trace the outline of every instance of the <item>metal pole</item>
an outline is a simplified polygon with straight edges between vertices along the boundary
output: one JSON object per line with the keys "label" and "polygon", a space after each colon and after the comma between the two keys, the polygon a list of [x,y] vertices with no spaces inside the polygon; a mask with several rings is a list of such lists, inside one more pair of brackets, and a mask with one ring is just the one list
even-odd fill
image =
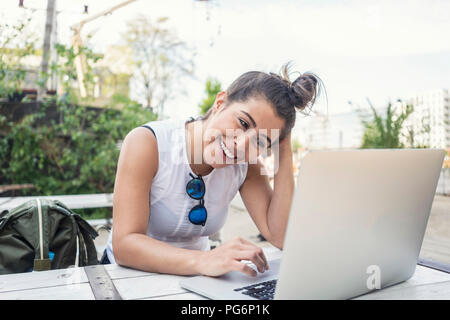
{"label": "metal pole", "polygon": [[41,63],[41,84],[39,85],[38,92],[37,100],[42,102],[42,98],[46,91],[47,85],[47,73],[51,47],[51,41],[52,33],[54,25],[56,8],[56,0],[47,0],[47,9],[46,18],[45,33],[44,38],[43,51]]}
{"label": "metal pole", "polygon": [[[55,10],[55,18],[52,33],[50,51],[50,59],[51,63],[55,63],[55,65],[58,61],[58,55],[55,49],[55,45],[57,44],[58,40],[58,33],[57,35],[58,27],[58,21],[57,17],[59,12]],[[57,91],[58,89],[58,81],[57,76],[55,71],[54,70],[50,76],[50,89],[53,90]]]}

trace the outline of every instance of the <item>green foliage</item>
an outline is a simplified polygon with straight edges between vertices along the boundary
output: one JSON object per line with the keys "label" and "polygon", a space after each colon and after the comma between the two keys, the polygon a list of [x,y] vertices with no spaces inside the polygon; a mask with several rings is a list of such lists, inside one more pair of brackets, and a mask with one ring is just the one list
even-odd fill
{"label": "green foliage", "polygon": [[361,148],[403,148],[404,146],[400,140],[403,123],[413,111],[413,105],[407,105],[405,109],[398,114],[394,108],[393,108],[391,103],[388,104],[385,117],[378,114],[373,105],[369,102],[373,118],[369,120],[362,120],[365,130],[363,135]]}
{"label": "green foliage", "polygon": [[[90,108],[79,105],[77,93],[72,85],[77,76],[74,62],[77,55],[83,54],[86,59],[85,85],[93,84],[93,70],[91,65],[99,59],[88,47],[82,47],[76,53],[73,47],[57,44],[55,48],[58,55],[58,63],[51,64],[49,72],[55,73],[61,80],[65,94],[61,98],[49,100],[41,104],[37,113],[26,116],[18,123],[9,122],[5,116],[0,117],[1,134],[0,139],[0,181],[6,183],[32,183],[36,186],[32,193],[39,195],[90,193],[112,192],[119,151],[117,145],[132,128],[157,118],[154,114],[126,96],[115,94],[107,108]],[[55,112],[59,116],[47,119],[48,115]],[[52,108],[52,113],[46,112]]]}
{"label": "green foliage", "polygon": [[208,111],[213,105],[215,101],[217,95],[221,90],[222,92],[221,84],[218,80],[210,78],[206,81],[205,93],[206,91],[206,96],[203,100],[199,105],[200,110],[200,114],[205,115]]}
{"label": "green foliage", "polygon": [[[95,54],[87,47],[82,47],[78,50],[58,43],[55,47],[58,59],[49,66],[48,74],[40,76],[38,81],[46,81],[50,74],[55,74],[60,80],[64,94],[60,97],[47,100],[40,104],[37,112],[27,116],[14,123],[5,115],[0,115],[0,184],[11,184],[32,183],[36,188],[22,191],[22,195],[41,195],[111,193],[113,189],[120,144],[130,130],[146,122],[156,120],[157,116],[149,108],[145,108],[125,95],[114,94],[105,108],[96,108],[81,106],[75,82],[77,78],[75,58],[82,53],[87,62],[84,79],[88,94],[93,92],[93,88],[95,72],[92,67],[101,57]],[[31,43],[25,47],[1,50],[0,81],[0,92],[4,95],[21,87],[26,73],[22,61],[17,59],[10,63],[6,63],[6,53],[13,57],[24,57],[34,53]],[[76,211],[81,214],[87,213],[92,218],[99,218],[111,213],[110,209],[102,208]],[[12,81],[10,70],[14,64],[17,68],[17,81]],[[2,38],[12,42],[12,36],[6,37],[0,27],[0,47],[3,47]],[[20,25],[14,34],[17,38],[24,26]],[[26,39],[22,39],[22,43],[28,43]],[[44,84],[36,82],[36,86]],[[87,98],[83,103],[89,103]]]}
{"label": "green foliage", "polygon": [[23,83],[25,79],[27,70],[23,65],[23,60],[27,57],[33,55],[36,51],[35,49],[37,38],[33,31],[30,30],[29,26],[31,18],[21,17],[14,26],[6,23],[0,22],[0,98],[5,98],[17,91],[20,93]]}
{"label": "green foliage", "polygon": [[[74,194],[97,193],[113,193],[113,188],[119,151],[118,144],[130,130],[146,122],[155,120],[156,116],[146,109],[124,97],[114,97],[119,102],[129,101],[120,111],[111,108],[105,109],[96,109],[62,103],[54,105],[44,104],[37,113],[27,116],[19,123],[9,123],[3,115],[0,119],[0,126],[7,134],[0,138],[0,180],[4,183],[34,183],[35,189],[31,191],[37,195]],[[60,121],[52,121],[47,125],[41,124],[46,116],[46,109],[56,106]]]}
{"label": "green foliage", "polygon": [[[31,183],[36,187],[23,193],[23,195],[46,195],[69,194],[112,193],[113,189],[119,152],[118,145],[130,130],[142,124],[156,119],[156,115],[136,102],[123,95],[115,94],[106,108],[93,108],[80,105],[76,88],[73,84],[77,77],[75,66],[75,58],[82,52],[88,63],[85,78],[85,84],[88,91],[93,84],[94,71],[91,67],[100,57],[96,55],[87,47],[82,47],[76,53],[73,47],[57,44],[55,48],[58,55],[57,63],[51,64],[48,72],[57,74],[63,86],[64,95],[41,103],[38,112],[27,116],[17,123],[10,122],[6,116],[0,116],[0,184],[10,184]],[[100,217],[110,213],[110,209],[85,210],[78,213],[89,212],[94,217]],[[50,116],[56,112],[57,116]]]}
{"label": "green foliage", "polygon": [[0,152],[2,162],[9,153],[9,161],[7,166],[2,164],[0,173],[2,181],[18,183],[32,183],[36,186],[35,193],[40,195],[112,192],[116,166],[119,152],[117,144],[133,128],[148,121],[154,120],[155,116],[135,103],[128,104],[120,111],[112,109],[104,109],[100,111],[79,106],[60,103],[56,105],[61,120],[48,125],[39,124],[45,116],[45,111],[49,105],[43,107],[37,113],[27,116],[19,123],[6,122],[3,116],[1,126],[6,129],[7,134],[1,139]]}
{"label": "green foliage", "polygon": [[298,150],[302,148],[302,145],[297,137],[294,137],[291,142],[291,148],[294,153],[298,152]]}
{"label": "green foliage", "polygon": [[53,62],[50,66],[48,74],[43,77],[43,79],[47,79],[54,72],[59,78],[61,84],[66,95],[70,95],[72,100],[76,99],[77,93],[76,88],[73,84],[77,79],[77,73],[75,65],[75,60],[78,56],[82,55],[86,62],[83,82],[88,94],[93,92],[94,82],[94,75],[93,64],[97,62],[101,57],[93,52],[89,47],[82,46],[76,51],[72,46],[68,46],[61,44],[56,44],[55,49],[58,56],[57,62]]}

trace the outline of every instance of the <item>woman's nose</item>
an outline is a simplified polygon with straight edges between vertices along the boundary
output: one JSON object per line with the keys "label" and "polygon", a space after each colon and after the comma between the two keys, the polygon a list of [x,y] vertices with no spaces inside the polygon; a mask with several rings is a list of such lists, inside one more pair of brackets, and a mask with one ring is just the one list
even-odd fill
{"label": "woman's nose", "polygon": [[[235,144],[238,154],[238,158],[249,158],[253,156],[253,157],[258,155],[258,150],[255,136],[250,134],[243,134],[241,135],[236,137],[235,140]],[[241,153],[243,157],[239,157],[239,153]]]}
{"label": "woman's nose", "polygon": [[246,149],[249,143],[249,136],[245,134],[241,134],[234,137],[234,144],[236,148],[241,149]]}

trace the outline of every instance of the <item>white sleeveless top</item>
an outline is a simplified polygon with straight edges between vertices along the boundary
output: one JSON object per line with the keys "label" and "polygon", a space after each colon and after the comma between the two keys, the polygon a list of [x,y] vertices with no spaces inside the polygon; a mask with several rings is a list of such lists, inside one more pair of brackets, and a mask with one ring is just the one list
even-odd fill
{"label": "white sleeveless top", "polygon": [[[205,226],[192,224],[188,218],[189,211],[200,202],[191,198],[186,194],[186,185],[192,179],[189,173],[195,175],[192,171],[189,164],[186,150],[185,129],[185,120],[170,120],[154,121],[145,124],[153,129],[157,141],[159,157],[158,170],[152,182],[150,193],[150,214],[147,235],[155,239],[163,241],[180,248],[203,250],[210,250],[208,236],[220,230],[225,223],[230,203],[235,196],[246,177],[248,165],[247,163],[238,164],[212,170],[208,175],[202,176],[206,189],[204,199],[204,205],[207,211],[207,218]],[[109,261],[115,263],[112,245],[112,230],[109,236],[106,248]]]}

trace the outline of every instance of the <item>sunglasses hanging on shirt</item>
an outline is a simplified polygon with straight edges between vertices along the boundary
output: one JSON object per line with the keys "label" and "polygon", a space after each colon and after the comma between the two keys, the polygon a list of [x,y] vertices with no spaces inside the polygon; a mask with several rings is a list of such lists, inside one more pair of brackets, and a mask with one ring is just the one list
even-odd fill
{"label": "sunglasses hanging on shirt", "polygon": [[207,211],[204,205],[204,198],[206,190],[205,184],[200,174],[196,178],[193,174],[189,173],[192,178],[186,185],[186,191],[189,196],[193,199],[201,201],[200,203],[192,208],[189,213],[188,217],[190,222],[196,225],[200,225],[204,226],[206,222],[207,218]]}

